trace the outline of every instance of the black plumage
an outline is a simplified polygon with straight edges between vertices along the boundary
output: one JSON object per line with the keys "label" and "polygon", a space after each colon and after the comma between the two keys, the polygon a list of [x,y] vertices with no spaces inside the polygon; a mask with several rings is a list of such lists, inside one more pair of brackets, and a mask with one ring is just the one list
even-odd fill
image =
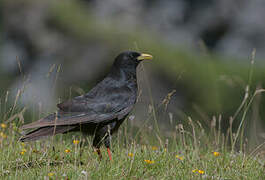
{"label": "black plumage", "polygon": [[[90,135],[94,135],[93,146],[98,150],[103,142],[109,151],[110,143],[110,137],[120,126],[132,109],[137,100],[137,84],[136,69],[139,63],[143,60],[152,59],[152,55],[138,53],[138,52],[127,51],[118,55],[115,60],[108,75],[85,95],[79,96],[57,105],[59,109],[56,113],[54,113],[35,122],[22,126],[22,129],[38,128],[24,135],[20,140],[25,141],[37,140],[43,137],[50,136],[60,133],[66,133],[72,131],[80,131],[85,134]],[[97,151],[100,155],[100,151]]]}

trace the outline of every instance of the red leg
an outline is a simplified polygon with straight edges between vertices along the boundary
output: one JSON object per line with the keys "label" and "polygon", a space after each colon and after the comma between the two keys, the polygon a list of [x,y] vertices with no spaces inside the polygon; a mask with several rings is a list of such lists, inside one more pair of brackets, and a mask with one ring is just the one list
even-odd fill
{"label": "red leg", "polygon": [[111,162],[112,158],[111,152],[109,148],[107,148],[108,154],[110,160]]}

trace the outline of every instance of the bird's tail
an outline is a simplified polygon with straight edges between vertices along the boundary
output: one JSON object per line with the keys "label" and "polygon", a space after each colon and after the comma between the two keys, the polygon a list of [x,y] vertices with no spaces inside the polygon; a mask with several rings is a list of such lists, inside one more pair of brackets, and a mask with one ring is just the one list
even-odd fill
{"label": "bird's tail", "polygon": [[52,136],[61,133],[65,133],[69,132],[77,127],[75,126],[49,126],[47,127],[42,127],[32,131],[28,133],[24,136],[20,138],[20,141],[24,142],[27,141],[32,141],[40,139],[48,136]]}

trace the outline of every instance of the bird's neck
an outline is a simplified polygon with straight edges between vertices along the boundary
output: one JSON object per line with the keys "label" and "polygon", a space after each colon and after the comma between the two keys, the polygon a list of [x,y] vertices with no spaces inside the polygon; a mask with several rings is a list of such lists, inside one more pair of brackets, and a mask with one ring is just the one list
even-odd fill
{"label": "bird's neck", "polygon": [[127,81],[130,80],[135,80],[136,82],[137,77],[136,68],[129,69],[128,67],[128,69],[122,68],[124,69],[114,67],[112,67],[117,69],[114,70],[113,68],[110,74],[109,75],[113,78],[119,80]]}
{"label": "bird's neck", "polygon": [[[122,69],[118,68],[116,69],[112,69],[112,70],[109,75],[112,79],[116,79],[115,80],[120,82],[119,84],[120,86],[124,86],[124,85],[128,87],[133,93],[137,94],[138,90],[137,82],[136,67],[134,71],[132,70]],[[134,102],[136,102],[136,95],[135,98]]]}

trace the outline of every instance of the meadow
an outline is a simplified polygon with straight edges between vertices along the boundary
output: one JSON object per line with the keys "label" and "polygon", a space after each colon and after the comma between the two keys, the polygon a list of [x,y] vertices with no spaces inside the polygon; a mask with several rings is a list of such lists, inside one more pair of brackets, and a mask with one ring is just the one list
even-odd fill
{"label": "meadow", "polygon": [[199,121],[195,121],[190,117],[187,118],[188,125],[179,124],[175,125],[175,130],[167,132],[167,136],[155,125],[150,129],[150,125],[156,124],[154,118],[155,110],[149,112],[150,114],[149,119],[145,120],[141,127],[135,127],[132,122],[133,116],[130,116],[122,126],[119,131],[112,139],[113,160],[111,162],[108,158],[106,149],[102,147],[103,158],[100,160],[92,148],[91,143],[91,137],[85,137],[77,133],[72,133],[65,135],[59,135],[38,141],[26,143],[19,142],[21,131],[19,128],[24,121],[24,108],[18,107],[16,102],[8,108],[5,97],[1,103],[1,117],[6,121],[2,121],[0,129],[0,179],[221,179],[265,179],[264,166],[264,154],[262,154],[262,144],[254,148],[250,151],[247,150],[248,143],[235,133],[232,133],[232,123],[226,133],[222,132],[220,125],[223,117],[213,117],[211,124],[211,128],[207,130],[203,128]]}

